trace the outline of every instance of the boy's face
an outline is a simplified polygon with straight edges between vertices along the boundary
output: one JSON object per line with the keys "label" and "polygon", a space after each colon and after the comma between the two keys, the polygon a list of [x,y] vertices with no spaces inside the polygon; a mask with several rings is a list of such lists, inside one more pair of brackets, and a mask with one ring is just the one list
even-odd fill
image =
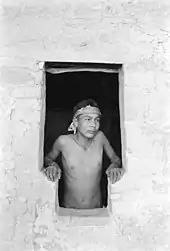
{"label": "boy's face", "polygon": [[77,131],[83,135],[84,136],[88,138],[93,138],[96,134],[99,129],[100,125],[100,116],[97,114],[87,114],[89,115],[85,114],[87,115],[80,115],[77,119]]}

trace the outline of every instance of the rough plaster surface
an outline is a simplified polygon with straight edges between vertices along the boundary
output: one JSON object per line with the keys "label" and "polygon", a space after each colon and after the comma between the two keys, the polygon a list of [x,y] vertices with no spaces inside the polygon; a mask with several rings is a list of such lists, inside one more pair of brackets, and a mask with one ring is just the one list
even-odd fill
{"label": "rough plaster surface", "polygon": [[[8,0],[1,1],[0,14],[1,49],[0,54],[0,181],[0,251],[57,251],[86,250],[90,251],[99,250],[123,251],[128,250],[133,251],[154,250],[163,251],[170,250],[170,215],[169,211],[170,201],[169,195],[170,187],[170,94],[170,4],[168,0],[156,1],[151,0],[81,1],[43,1]],[[41,161],[43,143],[44,99],[45,87],[43,83],[42,69],[43,63],[39,66],[38,61],[51,61],[82,61],[120,63],[124,64],[124,86],[121,87],[124,93],[123,99],[124,121],[125,132],[124,137],[124,159],[128,172],[121,181],[112,187],[112,206],[113,214],[108,225],[99,227],[87,226],[82,226],[82,219],[73,219],[66,217],[61,218],[54,216],[54,201],[55,193],[53,185],[45,179],[39,171]]]}

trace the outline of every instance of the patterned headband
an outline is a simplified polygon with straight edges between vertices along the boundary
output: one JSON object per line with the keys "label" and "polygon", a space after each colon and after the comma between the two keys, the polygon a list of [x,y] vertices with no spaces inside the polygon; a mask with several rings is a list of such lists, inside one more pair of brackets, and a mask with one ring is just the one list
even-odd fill
{"label": "patterned headband", "polygon": [[75,118],[80,115],[89,114],[94,114],[92,113],[96,114],[101,115],[100,109],[99,108],[88,105],[85,107],[80,108],[82,109],[77,110],[75,114],[74,113],[74,118]]}

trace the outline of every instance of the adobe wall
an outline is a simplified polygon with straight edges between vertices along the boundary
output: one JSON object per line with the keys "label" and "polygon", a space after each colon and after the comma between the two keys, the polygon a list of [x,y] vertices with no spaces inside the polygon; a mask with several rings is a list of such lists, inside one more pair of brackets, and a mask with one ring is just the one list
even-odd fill
{"label": "adobe wall", "polygon": [[[170,4],[166,1],[129,1],[125,0],[107,1],[81,1],[75,0],[71,1],[40,1],[9,0],[1,2],[1,13],[0,22],[1,28],[0,75],[0,158],[1,213],[2,243],[1,250],[23,251],[40,250],[99,250],[147,250],[156,246],[158,250],[168,250],[169,216],[170,158],[170,117],[169,113],[170,105],[170,45],[169,41],[170,31],[169,21],[170,15]],[[116,223],[120,232],[117,238],[110,227],[100,230],[94,227],[91,231],[83,230],[72,231],[68,226],[70,220],[66,219],[62,224],[52,225],[52,214],[54,198],[54,186],[45,179],[39,171],[41,164],[43,141],[43,128],[45,108],[45,87],[43,76],[43,63],[38,64],[45,61],[69,61],[113,63],[119,63],[123,64],[124,73],[122,89],[124,96],[122,96],[122,108],[124,112],[123,134],[124,146],[124,163],[127,169],[127,173],[121,181],[112,187],[114,216],[112,220]],[[47,237],[47,231],[51,231],[51,237]],[[90,237],[93,231],[98,237]],[[67,225],[67,231],[62,229]]]}

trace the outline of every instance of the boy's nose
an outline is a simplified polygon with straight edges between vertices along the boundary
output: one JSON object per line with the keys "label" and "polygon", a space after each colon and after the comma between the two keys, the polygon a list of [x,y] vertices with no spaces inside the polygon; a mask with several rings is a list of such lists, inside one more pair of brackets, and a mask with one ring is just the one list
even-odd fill
{"label": "boy's nose", "polygon": [[95,128],[96,126],[96,125],[95,121],[92,121],[91,123],[91,127]]}

